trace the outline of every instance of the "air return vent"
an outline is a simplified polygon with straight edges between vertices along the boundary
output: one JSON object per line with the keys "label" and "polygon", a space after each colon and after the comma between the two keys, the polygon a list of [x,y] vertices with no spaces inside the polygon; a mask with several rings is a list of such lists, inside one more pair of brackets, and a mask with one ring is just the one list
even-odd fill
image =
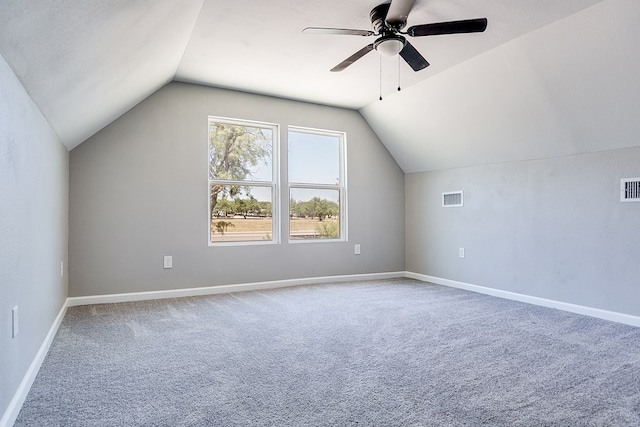
{"label": "air return vent", "polygon": [[446,192],[442,193],[442,207],[463,207],[463,191],[456,191],[454,192]]}
{"label": "air return vent", "polygon": [[626,179],[621,179],[621,202],[640,202],[640,178],[630,178]]}

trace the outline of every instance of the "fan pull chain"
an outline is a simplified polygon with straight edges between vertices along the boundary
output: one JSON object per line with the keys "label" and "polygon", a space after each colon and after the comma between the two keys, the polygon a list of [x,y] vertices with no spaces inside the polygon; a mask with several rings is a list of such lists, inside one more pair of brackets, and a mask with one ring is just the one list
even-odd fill
{"label": "fan pull chain", "polygon": [[383,100],[382,93],[382,79],[383,75],[382,70],[382,55],[378,55],[380,59],[380,69],[379,78],[380,82],[379,93],[379,100],[381,101]]}
{"label": "fan pull chain", "polygon": [[398,56],[398,84],[397,91],[401,91],[401,62],[399,54]]}

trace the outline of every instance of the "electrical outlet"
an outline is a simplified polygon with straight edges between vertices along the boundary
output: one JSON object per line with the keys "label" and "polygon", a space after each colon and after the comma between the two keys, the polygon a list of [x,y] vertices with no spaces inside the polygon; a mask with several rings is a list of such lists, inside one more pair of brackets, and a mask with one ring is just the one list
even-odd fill
{"label": "electrical outlet", "polygon": [[166,269],[171,269],[172,267],[172,256],[164,256],[163,259],[163,268]]}
{"label": "electrical outlet", "polygon": [[361,251],[360,246],[360,244],[355,244],[354,247],[354,255],[360,255]]}
{"label": "electrical outlet", "polygon": [[12,310],[12,338],[16,338],[18,334],[18,330],[19,325],[18,320],[18,306],[14,306]]}
{"label": "electrical outlet", "polygon": [[465,249],[463,248],[459,248],[459,258],[465,258]]}
{"label": "electrical outlet", "polygon": [[63,278],[64,276],[64,263],[65,262],[61,261],[60,266],[60,277]]}

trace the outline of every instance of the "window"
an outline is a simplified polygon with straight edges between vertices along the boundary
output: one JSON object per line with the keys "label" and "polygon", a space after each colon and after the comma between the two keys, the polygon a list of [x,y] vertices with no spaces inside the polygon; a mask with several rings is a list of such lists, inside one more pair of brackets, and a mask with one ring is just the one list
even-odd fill
{"label": "window", "polygon": [[289,211],[289,241],[303,241],[323,239],[346,240],[346,220],[345,145],[345,133],[337,132],[290,127],[288,137]]}
{"label": "window", "polygon": [[209,147],[208,151],[209,173],[209,244],[217,244],[245,242],[256,243],[276,243],[279,239],[279,226],[277,207],[278,184],[277,152],[279,131],[277,125],[264,123],[252,122],[215,117],[209,117]]}

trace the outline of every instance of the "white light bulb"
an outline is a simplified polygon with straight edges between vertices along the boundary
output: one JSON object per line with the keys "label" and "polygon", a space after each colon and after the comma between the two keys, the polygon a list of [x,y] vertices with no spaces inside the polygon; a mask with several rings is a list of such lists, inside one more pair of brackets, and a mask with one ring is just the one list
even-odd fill
{"label": "white light bulb", "polygon": [[388,56],[394,56],[400,53],[404,46],[404,42],[399,39],[389,39],[381,41],[376,47],[376,49],[381,55]]}

